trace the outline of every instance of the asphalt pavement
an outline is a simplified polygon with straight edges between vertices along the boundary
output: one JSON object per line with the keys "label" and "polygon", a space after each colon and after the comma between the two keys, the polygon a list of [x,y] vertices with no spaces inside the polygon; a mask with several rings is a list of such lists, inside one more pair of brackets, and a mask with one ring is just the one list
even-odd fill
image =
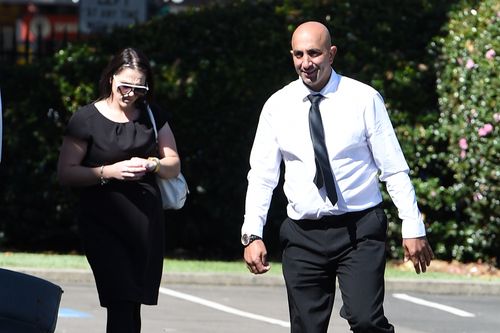
{"label": "asphalt pavement", "polygon": [[[289,332],[288,311],[284,286],[241,285],[237,286],[225,285],[163,284],[160,293],[158,306],[142,306],[142,333],[196,333],[200,332],[221,333],[284,333]],[[496,333],[500,324],[498,313],[500,306],[500,296],[443,295],[413,292],[403,293],[386,292],[385,313],[398,333]],[[67,284],[61,285],[64,290],[57,326],[56,333],[72,333],[105,332],[106,311],[99,306],[94,284]],[[339,316],[339,312],[342,302],[339,291],[337,292],[328,332],[350,332],[347,322]]]}
{"label": "asphalt pavement", "polygon": [[[227,274],[182,274],[166,272],[163,276],[158,306],[142,306],[143,332],[173,332],[192,333],[196,332],[233,333],[258,332],[272,333],[289,332],[288,311],[283,277],[277,275]],[[398,333],[469,333],[496,333],[500,324],[498,313],[500,306],[500,282],[454,281],[434,280],[426,278],[424,274],[411,279],[386,279],[386,314]],[[72,333],[105,332],[106,310],[100,307],[92,273],[87,270],[50,270],[7,268],[39,277],[60,285],[64,291],[61,302],[56,333]],[[338,291],[328,332],[349,332],[349,328],[345,320],[340,317],[339,312],[342,302]]]}

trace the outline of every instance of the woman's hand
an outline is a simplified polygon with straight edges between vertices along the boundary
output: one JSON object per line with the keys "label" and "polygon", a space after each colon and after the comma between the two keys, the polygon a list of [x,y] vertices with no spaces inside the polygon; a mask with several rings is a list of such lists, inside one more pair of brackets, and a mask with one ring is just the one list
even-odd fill
{"label": "woman's hand", "polygon": [[145,159],[136,157],[134,157],[129,161],[133,161],[131,162],[136,163],[145,167],[147,172],[154,172],[159,166],[160,160],[156,158]]}
{"label": "woman's hand", "polygon": [[121,180],[137,180],[143,177],[149,169],[154,162],[144,159],[135,157],[129,160],[126,160],[110,165],[104,167],[103,173],[105,178],[113,178]]}

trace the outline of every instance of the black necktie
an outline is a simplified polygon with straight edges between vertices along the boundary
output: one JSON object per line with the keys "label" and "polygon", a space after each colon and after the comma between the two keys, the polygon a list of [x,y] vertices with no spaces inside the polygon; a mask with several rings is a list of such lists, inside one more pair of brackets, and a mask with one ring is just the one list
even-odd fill
{"label": "black necktie", "polygon": [[335,185],[335,181],[333,177],[325,142],[324,128],[323,127],[322,120],[319,108],[319,103],[323,96],[318,94],[314,95],[312,94],[307,97],[311,101],[311,105],[309,113],[309,127],[315,155],[316,169],[316,175],[314,181],[317,187],[320,188],[325,184],[327,195],[333,205],[335,205],[337,201],[337,195]]}

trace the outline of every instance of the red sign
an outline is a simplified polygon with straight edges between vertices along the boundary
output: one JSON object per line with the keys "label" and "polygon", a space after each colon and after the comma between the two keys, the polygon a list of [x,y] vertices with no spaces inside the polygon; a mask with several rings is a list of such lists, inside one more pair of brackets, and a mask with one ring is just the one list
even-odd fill
{"label": "red sign", "polygon": [[48,40],[61,41],[65,39],[68,41],[76,39],[78,32],[78,16],[64,15],[37,15],[27,14],[19,21],[17,37],[19,41],[25,41],[27,36],[28,36],[30,42],[36,41],[41,34],[42,40]]}

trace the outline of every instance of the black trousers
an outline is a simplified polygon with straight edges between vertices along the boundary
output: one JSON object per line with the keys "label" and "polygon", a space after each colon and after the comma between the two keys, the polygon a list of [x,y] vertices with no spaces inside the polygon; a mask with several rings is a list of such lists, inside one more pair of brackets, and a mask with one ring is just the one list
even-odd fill
{"label": "black trousers", "polygon": [[107,311],[108,315],[107,322],[106,333],[140,333],[141,329],[141,319],[140,310],[141,304],[133,302],[125,301],[118,301],[112,302],[107,306]]}
{"label": "black trousers", "polygon": [[341,316],[347,320],[354,333],[371,332],[394,332],[394,328],[384,315],[383,305],[384,297],[384,277],[386,254],[385,246],[387,227],[387,219],[383,209],[378,206],[363,211],[328,217],[318,220],[296,220],[286,219],[281,226],[280,239],[283,251],[282,265],[287,290],[292,333],[323,333],[327,332],[335,296],[335,281],[337,277],[343,301]]}

